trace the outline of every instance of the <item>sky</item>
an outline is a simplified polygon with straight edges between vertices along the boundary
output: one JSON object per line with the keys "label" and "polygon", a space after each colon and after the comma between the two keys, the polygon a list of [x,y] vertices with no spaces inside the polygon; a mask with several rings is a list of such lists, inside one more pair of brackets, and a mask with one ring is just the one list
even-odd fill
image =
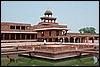
{"label": "sky", "polygon": [[1,22],[7,22],[22,23],[36,25],[41,21],[40,18],[44,16],[44,12],[49,8],[53,13],[52,17],[53,17],[57,18],[56,22],[60,24],[58,25],[67,25],[68,29],[69,28],[71,29],[67,32],[74,33],[79,33],[79,31],[78,30],[82,28],[89,27],[93,27],[95,28],[97,33],[99,33],[99,1],[1,1]]}

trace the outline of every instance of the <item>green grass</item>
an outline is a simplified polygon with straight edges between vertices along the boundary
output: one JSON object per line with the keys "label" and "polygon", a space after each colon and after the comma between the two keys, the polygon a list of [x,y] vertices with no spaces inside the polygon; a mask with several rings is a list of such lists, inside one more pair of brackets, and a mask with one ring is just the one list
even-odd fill
{"label": "green grass", "polygon": [[11,66],[99,66],[99,61],[95,64],[93,64],[93,56],[83,56],[78,58],[78,57],[73,58],[69,58],[58,60],[50,60],[41,58],[31,57],[32,58],[23,56],[19,56],[16,58],[16,62],[12,61],[14,62],[10,62],[10,60],[6,57],[2,56],[1,59],[1,66],[8,66],[6,65]]}

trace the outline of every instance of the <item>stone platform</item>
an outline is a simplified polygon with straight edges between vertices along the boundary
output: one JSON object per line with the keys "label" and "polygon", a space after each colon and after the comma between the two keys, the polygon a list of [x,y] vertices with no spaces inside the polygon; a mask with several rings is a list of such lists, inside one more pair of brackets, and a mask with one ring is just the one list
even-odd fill
{"label": "stone platform", "polygon": [[[1,47],[4,52],[6,49],[7,53],[7,56],[12,54],[15,55],[25,55],[25,54],[29,56],[37,57],[51,59],[55,60],[60,59],[73,57],[77,57],[83,55],[91,55],[89,54],[94,55],[94,54],[98,56],[99,56],[99,51],[95,50],[94,52],[94,47],[99,50],[99,45],[93,45],[79,44],[67,44],[59,45],[55,44],[57,45],[53,44],[52,45],[50,44],[45,45],[41,44],[43,45],[23,45],[10,47],[6,46],[8,47],[4,46],[6,47]],[[13,51],[11,50],[14,49],[12,50],[16,52],[12,52],[12,53],[7,50]],[[17,51],[18,52],[15,51],[16,49]],[[22,52],[23,51],[25,52]]]}
{"label": "stone platform", "polygon": [[[91,50],[95,49],[94,48],[94,46],[92,45],[32,45],[25,47],[26,46],[23,46],[24,50],[26,48],[26,49],[33,50],[32,54],[31,52],[29,56],[39,57],[43,58],[52,59],[54,60],[66,58],[79,56],[84,55],[89,55],[89,53],[82,53],[82,51]],[[19,48],[20,49],[22,49],[21,45]]]}

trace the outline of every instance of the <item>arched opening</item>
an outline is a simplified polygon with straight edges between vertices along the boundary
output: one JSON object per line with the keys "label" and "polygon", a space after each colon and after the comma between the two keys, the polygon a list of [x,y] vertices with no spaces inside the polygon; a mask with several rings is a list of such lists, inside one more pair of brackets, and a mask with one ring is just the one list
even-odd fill
{"label": "arched opening", "polygon": [[41,42],[41,40],[42,39],[38,38],[38,42]]}
{"label": "arched opening", "polygon": [[58,38],[55,38],[55,42],[58,42]]}
{"label": "arched opening", "polygon": [[[16,34],[16,39],[19,40],[20,40],[20,34]],[[28,39],[28,38],[27,37],[27,39]]]}
{"label": "arched opening", "polygon": [[85,43],[85,37],[82,37],[82,43]]}
{"label": "arched opening", "polygon": [[68,42],[68,38],[65,38],[65,42]]}
{"label": "arched opening", "polygon": [[70,39],[70,43],[74,43],[74,38],[72,36]]}
{"label": "arched opening", "polygon": [[49,42],[52,42],[52,38],[51,39],[50,37]]}
{"label": "arched opening", "polygon": [[80,39],[78,37],[75,39],[75,43],[80,43]]}
{"label": "arched opening", "polygon": [[99,43],[99,37],[94,37],[94,43]]}
{"label": "arched opening", "polygon": [[94,43],[94,41],[92,37],[89,37],[89,43]]}
{"label": "arched opening", "polygon": [[15,34],[11,33],[11,40],[15,40]]}
{"label": "arched opening", "polygon": [[5,40],[9,40],[9,34],[6,33],[5,36]]}
{"label": "arched opening", "polygon": [[3,34],[1,32],[1,40],[3,40]]}
{"label": "arched opening", "polygon": [[44,40],[45,39],[41,38],[41,42],[44,42]]}
{"label": "arched opening", "polygon": [[[47,43],[47,38],[45,38],[45,39]],[[44,42],[44,41],[43,40],[43,42]]]}
{"label": "arched opening", "polygon": [[59,39],[62,40],[63,43],[63,38],[61,38]]}

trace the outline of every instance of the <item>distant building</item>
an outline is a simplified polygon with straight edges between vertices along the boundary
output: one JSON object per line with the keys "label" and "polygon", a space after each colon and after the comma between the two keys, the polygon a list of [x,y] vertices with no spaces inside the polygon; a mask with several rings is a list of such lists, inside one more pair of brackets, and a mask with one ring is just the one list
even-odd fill
{"label": "distant building", "polygon": [[34,41],[43,42],[44,40],[44,39],[48,42],[60,42],[61,38],[62,40],[62,42],[78,43],[90,43],[88,42],[94,43],[98,43],[99,41],[99,34],[92,34],[86,33],[88,34],[84,33],[70,33],[66,32],[70,29],[66,26],[68,25],[59,25],[56,21],[57,18],[52,17],[53,14],[48,8],[44,14],[45,15],[44,17],[40,17],[41,20],[42,21],[37,24],[39,25],[32,25],[31,27],[31,24],[25,24],[10,22],[1,22],[1,42],[14,42],[29,41]]}

